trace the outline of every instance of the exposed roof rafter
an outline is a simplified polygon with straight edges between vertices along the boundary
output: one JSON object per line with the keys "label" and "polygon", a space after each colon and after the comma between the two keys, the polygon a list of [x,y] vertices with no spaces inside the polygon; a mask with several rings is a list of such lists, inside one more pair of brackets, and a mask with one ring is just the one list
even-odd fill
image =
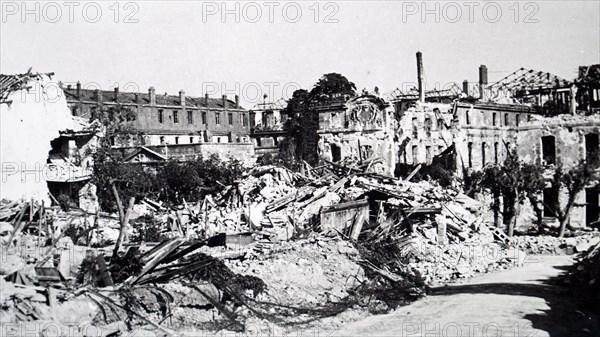
{"label": "exposed roof rafter", "polygon": [[559,89],[571,87],[572,82],[547,72],[538,71],[524,68],[520,68],[497,82],[490,85],[489,88],[502,89],[507,89],[511,91],[535,90],[546,89]]}

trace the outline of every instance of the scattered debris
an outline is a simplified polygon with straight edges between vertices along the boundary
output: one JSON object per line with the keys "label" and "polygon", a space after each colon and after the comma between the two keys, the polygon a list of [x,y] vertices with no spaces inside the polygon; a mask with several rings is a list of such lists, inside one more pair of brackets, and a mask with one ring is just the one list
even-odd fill
{"label": "scattered debris", "polygon": [[[540,252],[559,253],[582,250],[593,244],[595,239],[570,238],[542,243],[531,237],[508,239],[485,218],[483,204],[451,188],[443,188],[429,181],[411,182],[369,172],[369,166],[326,162],[321,167],[307,166],[304,174],[273,166],[255,167],[233,184],[199,202],[187,202],[171,208],[148,198],[128,207],[127,217],[99,212],[92,214],[76,209],[66,211],[56,207],[42,207],[34,202],[1,202],[0,211],[4,236],[2,248],[6,252],[8,264],[2,266],[2,284],[11,284],[2,291],[2,311],[8,321],[47,320],[85,319],[98,326],[123,322],[120,332],[134,328],[157,329],[167,334],[199,326],[206,330],[246,331],[248,322],[267,321],[277,326],[316,324],[319,319],[339,315],[351,309],[364,315],[386,312],[426,295],[428,286],[522,264],[525,253],[537,246]],[[550,252],[550,248],[562,245],[568,249]],[[37,251],[30,254],[27,250],[35,247]],[[121,249],[114,249],[121,239]],[[79,312],[74,307],[86,307]]]}

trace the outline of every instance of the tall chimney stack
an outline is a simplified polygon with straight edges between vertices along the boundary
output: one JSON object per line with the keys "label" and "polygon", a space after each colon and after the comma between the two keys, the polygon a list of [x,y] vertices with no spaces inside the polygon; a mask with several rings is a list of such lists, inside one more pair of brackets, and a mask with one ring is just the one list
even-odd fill
{"label": "tall chimney stack", "polygon": [[484,99],[484,90],[488,83],[488,74],[487,67],[484,65],[480,65],[479,70],[479,81],[480,99]]}
{"label": "tall chimney stack", "polygon": [[238,109],[239,109],[239,95],[235,95],[235,108]]}
{"label": "tall chimney stack", "polygon": [[205,93],[204,102],[206,107],[209,107],[209,94],[207,93]]}
{"label": "tall chimney stack", "polygon": [[183,89],[179,91],[179,93],[180,105],[185,106],[186,104],[186,97],[185,92]]}
{"label": "tall chimney stack", "polygon": [[468,97],[469,95],[469,84],[468,80],[464,80],[463,83],[463,91]]}
{"label": "tall chimney stack", "polygon": [[222,105],[223,109],[226,109],[227,107],[227,95],[222,95]]}
{"label": "tall chimney stack", "polygon": [[78,99],[81,99],[81,83],[78,81],[76,85],[76,95]]}
{"label": "tall chimney stack", "polygon": [[116,87],[114,89],[114,101],[117,102],[118,102],[119,89],[120,88]]}
{"label": "tall chimney stack", "polygon": [[419,50],[416,54],[417,60],[417,67],[418,83],[419,101],[424,103],[425,99],[425,93],[423,79],[423,65],[422,54]]}
{"label": "tall chimney stack", "polygon": [[150,88],[149,86],[149,97],[150,105],[156,105],[156,100],[155,89],[152,85]]}

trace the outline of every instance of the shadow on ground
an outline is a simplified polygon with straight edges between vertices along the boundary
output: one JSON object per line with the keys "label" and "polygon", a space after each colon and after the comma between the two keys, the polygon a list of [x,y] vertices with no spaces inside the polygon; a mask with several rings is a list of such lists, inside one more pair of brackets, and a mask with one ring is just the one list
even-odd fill
{"label": "shadow on ground", "polygon": [[[474,294],[491,294],[538,297],[545,300],[550,309],[546,310],[540,310],[540,314],[528,314],[523,317],[530,321],[533,329],[545,331],[552,337],[596,336],[600,336],[600,304],[598,300],[598,294],[593,294],[581,288],[565,285],[560,280],[562,276],[537,281],[538,284],[508,283],[493,283],[469,285],[455,285],[448,287],[432,288],[431,295]],[[564,266],[553,267],[563,271],[568,268]],[[534,331],[526,336],[536,336]]]}

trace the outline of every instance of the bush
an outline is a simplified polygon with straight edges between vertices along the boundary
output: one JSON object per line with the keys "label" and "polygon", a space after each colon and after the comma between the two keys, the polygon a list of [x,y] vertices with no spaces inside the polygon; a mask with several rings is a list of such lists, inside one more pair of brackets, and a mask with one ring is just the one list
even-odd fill
{"label": "bush", "polygon": [[184,198],[187,201],[197,201],[202,199],[205,195],[214,193],[220,191],[223,186],[233,184],[236,180],[240,178],[243,172],[243,167],[240,161],[236,160],[221,161],[217,155],[212,155],[206,159],[202,158],[193,161],[181,162],[171,161],[159,168],[157,175],[157,183],[161,186],[160,195],[160,199],[169,203],[176,204],[181,204]]}
{"label": "bush", "polygon": [[154,174],[144,169],[143,164],[132,164],[128,163],[105,161],[107,162],[96,163],[94,169],[94,182],[97,187],[97,195],[99,200],[100,206],[103,210],[113,212],[117,211],[117,207],[111,184],[114,183],[118,190],[120,198],[122,203],[126,204],[128,199],[132,197],[139,199],[147,197],[152,197],[156,195],[158,183]]}

